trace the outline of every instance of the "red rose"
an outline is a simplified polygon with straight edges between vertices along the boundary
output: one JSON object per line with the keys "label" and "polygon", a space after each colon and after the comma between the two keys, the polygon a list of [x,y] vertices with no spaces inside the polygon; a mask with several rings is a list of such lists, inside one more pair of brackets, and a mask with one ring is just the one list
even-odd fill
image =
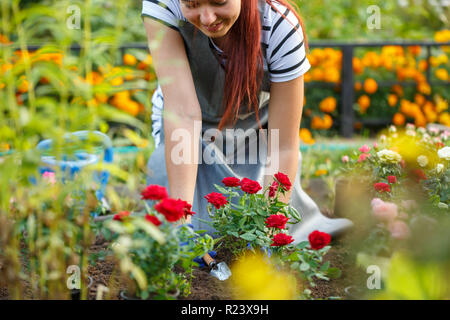
{"label": "red rose", "polygon": [[238,187],[240,184],[240,179],[233,177],[227,177],[222,180],[222,182],[223,184],[228,187]]}
{"label": "red rose", "polygon": [[224,197],[221,193],[213,192],[205,196],[208,202],[214,205],[216,209],[218,209],[226,204],[227,204],[227,200],[225,196]]}
{"label": "red rose", "polygon": [[388,184],[381,182],[380,183],[376,183],[374,184],[374,188],[379,192],[391,192],[389,184]]}
{"label": "red rose", "polygon": [[288,235],[283,233],[279,233],[279,234],[274,235],[273,240],[272,238],[273,242],[271,245],[272,246],[283,246],[291,243],[295,240],[290,236]]}
{"label": "red rose", "polygon": [[122,211],[118,213],[119,214],[114,215],[113,220],[118,221],[122,221],[122,220],[130,215],[130,212],[126,211]]}
{"label": "red rose", "polygon": [[388,183],[393,184],[397,183],[397,179],[396,176],[389,176],[387,177]]}
{"label": "red rose", "polygon": [[145,217],[146,220],[151,223],[155,225],[155,226],[159,226],[163,223],[155,216],[147,214]]}
{"label": "red rose", "polygon": [[282,186],[284,190],[289,191],[292,185],[288,176],[280,172],[279,172],[274,176]]}
{"label": "red rose", "polygon": [[331,236],[327,233],[321,232],[316,230],[311,233],[308,237],[309,242],[312,249],[317,250],[318,250],[328,245],[331,241]]}
{"label": "red rose", "polygon": [[275,228],[284,229],[287,221],[290,219],[281,214],[273,214],[267,218],[265,222],[268,227],[271,228]]}
{"label": "red rose", "polygon": [[148,200],[160,200],[168,197],[168,194],[166,188],[158,185],[148,185],[141,193],[141,199]]}
{"label": "red rose", "polygon": [[414,175],[415,175],[418,182],[420,182],[420,180],[427,180],[427,177],[423,170],[419,169],[414,169],[416,170],[413,170]]}
{"label": "red rose", "polygon": [[277,181],[276,182],[275,180],[269,188],[269,197],[273,198],[274,197],[276,196],[276,193],[278,189],[279,185]]}
{"label": "red rose", "polygon": [[191,211],[192,205],[185,201],[183,201],[184,207],[185,216],[191,215],[191,216],[196,214],[195,212]]}
{"label": "red rose", "polygon": [[171,222],[175,222],[179,220],[183,217],[185,216],[185,205],[183,200],[179,199],[176,200],[171,198],[164,198],[156,205],[155,206],[155,210],[164,215],[167,221]]}
{"label": "red rose", "polygon": [[249,194],[254,194],[261,190],[262,188],[258,182],[247,178],[243,178],[240,184],[241,188],[241,190]]}

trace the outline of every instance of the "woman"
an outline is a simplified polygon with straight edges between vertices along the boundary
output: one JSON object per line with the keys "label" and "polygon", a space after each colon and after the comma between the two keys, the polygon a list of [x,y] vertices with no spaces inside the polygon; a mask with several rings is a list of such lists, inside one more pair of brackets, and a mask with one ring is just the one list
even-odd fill
{"label": "woman", "polygon": [[[142,14],[156,73],[160,83],[152,98],[152,125],[156,148],[149,161],[149,183],[167,186],[171,197],[181,199],[193,204],[192,210],[197,213],[191,220],[196,229],[214,231],[201,219],[208,220],[206,195],[215,191],[214,184],[220,184],[223,178],[231,176],[259,181],[263,188],[272,182],[270,177],[278,171],[285,173],[295,183],[283,200],[295,207],[302,216],[302,222],[292,227],[290,231],[297,243],[306,240],[309,233],[315,229],[334,234],[351,226],[351,222],[345,219],[328,219],[321,214],[316,204],[301,190],[300,181],[301,157],[299,150],[299,131],[303,102],[303,75],[311,67],[306,57],[307,45],[301,20],[292,7],[284,0],[144,0]],[[268,129],[268,136],[254,134],[258,128]]]}

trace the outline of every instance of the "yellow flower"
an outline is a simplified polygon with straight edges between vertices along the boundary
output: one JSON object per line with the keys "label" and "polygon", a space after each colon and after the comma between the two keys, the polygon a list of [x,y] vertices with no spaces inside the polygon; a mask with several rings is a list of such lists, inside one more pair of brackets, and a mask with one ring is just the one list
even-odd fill
{"label": "yellow flower", "polygon": [[230,279],[229,285],[231,286],[231,291],[234,295],[233,299],[246,300],[291,300],[296,298],[297,291],[296,278],[288,273],[278,270],[260,254],[248,254],[231,266],[233,276]]}
{"label": "yellow flower", "polygon": [[136,65],[137,61],[136,57],[128,53],[123,56],[123,61],[124,65],[132,66]]}
{"label": "yellow flower", "polygon": [[325,175],[329,172],[325,169],[319,169],[315,171],[315,176],[320,176]]}
{"label": "yellow flower", "polygon": [[437,78],[443,81],[448,81],[449,77],[448,71],[445,69],[441,68],[436,70],[435,74]]}
{"label": "yellow flower", "polygon": [[312,137],[312,135],[310,131],[306,128],[301,128],[299,132],[299,135],[302,142],[306,144],[310,145],[315,143],[315,141]]}
{"label": "yellow flower", "polygon": [[421,93],[426,95],[430,95],[431,93],[431,89],[430,85],[426,82],[420,82],[417,86],[417,90]]}

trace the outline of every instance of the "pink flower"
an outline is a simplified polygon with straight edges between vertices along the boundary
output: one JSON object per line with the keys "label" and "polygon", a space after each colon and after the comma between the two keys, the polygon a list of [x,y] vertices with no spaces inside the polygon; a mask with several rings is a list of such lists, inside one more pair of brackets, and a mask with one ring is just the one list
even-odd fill
{"label": "pink flower", "polygon": [[360,163],[364,161],[371,156],[369,155],[371,154],[363,153],[359,156],[358,161]]}
{"label": "pink flower", "polygon": [[380,221],[389,222],[393,220],[397,217],[398,213],[398,208],[396,204],[387,202],[382,202],[384,203],[379,203],[372,207],[372,212],[375,217]]}
{"label": "pink flower", "polygon": [[379,146],[377,142],[374,142],[373,147],[376,149],[378,149]]}
{"label": "pink flower", "polygon": [[410,235],[410,230],[408,226],[405,222],[398,220],[394,220],[396,221],[393,221],[389,224],[388,229],[391,233],[392,238],[398,239],[400,240],[407,239]]}
{"label": "pink flower", "polygon": [[374,198],[371,202],[371,206],[373,207],[377,205],[384,204],[384,201],[378,198]]}
{"label": "pink flower", "polygon": [[371,149],[369,146],[365,145],[363,145],[363,146],[359,148],[359,151],[363,153],[368,153]]}
{"label": "pink flower", "polygon": [[50,183],[52,185],[56,184],[55,173],[50,171],[45,171],[42,175],[43,179],[48,183]]}
{"label": "pink flower", "polygon": [[346,155],[342,157],[342,162],[344,163],[348,163],[349,161],[349,157]]}

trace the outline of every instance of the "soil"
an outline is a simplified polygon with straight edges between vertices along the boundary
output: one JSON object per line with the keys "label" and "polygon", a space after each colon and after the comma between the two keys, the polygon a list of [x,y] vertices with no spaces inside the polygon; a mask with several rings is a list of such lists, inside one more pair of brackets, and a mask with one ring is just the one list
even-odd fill
{"label": "soil", "polygon": [[[347,299],[345,288],[357,284],[365,284],[365,274],[356,265],[355,260],[345,243],[345,238],[333,239],[332,248],[325,257],[325,261],[330,261],[332,267],[338,267],[342,272],[342,277],[328,281],[322,280],[316,280],[316,286],[311,288],[311,296],[315,299],[327,299],[331,297],[343,299]],[[108,288],[101,296],[102,299],[119,299],[119,291],[127,289],[127,283],[120,275],[117,261],[110,259],[98,260],[95,266],[89,266],[88,272],[94,281],[88,291],[87,298],[91,300],[97,299],[99,288]],[[229,300],[233,297],[228,287],[227,281],[221,281],[213,277],[209,274],[209,270],[206,268],[195,268],[191,282],[191,294],[187,297],[179,297],[179,299],[200,300]],[[329,208],[327,195],[329,195],[329,190],[325,191],[325,184],[316,181],[312,188],[317,192],[309,192],[308,188],[304,188],[318,204],[322,204],[321,209],[325,215],[332,216],[333,208]],[[221,247],[217,251],[217,255],[216,260],[225,262],[230,266],[235,258],[229,249]],[[97,238],[95,242],[91,247],[90,252],[97,253],[109,245],[101,239]],[[10,298],[6,287],[0,284],[0,300],[6,299]]]}

